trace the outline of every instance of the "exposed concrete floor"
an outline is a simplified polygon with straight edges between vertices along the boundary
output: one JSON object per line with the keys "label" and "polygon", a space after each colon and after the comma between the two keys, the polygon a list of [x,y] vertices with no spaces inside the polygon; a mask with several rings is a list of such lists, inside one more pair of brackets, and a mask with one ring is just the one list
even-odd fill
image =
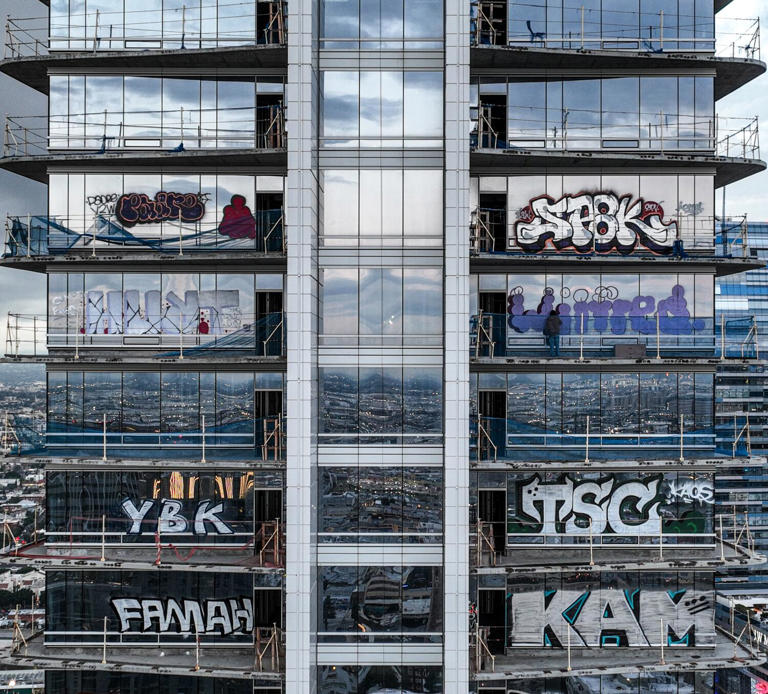
{"label": "exposed concrete floor", "polygon": [[640,548],[629,546],[614,545],[607,547],[595,547],[593,553],[594,565],[590,565],[590,552],[588,546],[582,548],[549,546],[517,548],[513,545],[509,546],[505,555],[496,556],[496,566],[489,565],[487,553],[481,566],[477,566],[477,573],[484,574],[494,573],[525,574],[564,570],[582,572],[619,571],[637,569],[655,570],[661,569],[714,571],[722,567],[746,567],[764,564],[768,558],[760,554],[750,555],[743,550],[726,543],[721,547],[719,542],[712,546],[703,545],[698,548],[681,548],[665,544],[661,558],[657,547]]}
{"label": "exposed concrete floor", "polygon": [[21,666],[44,669],[71,669],[85,671],[100,670],[110,670],[152,674],[175,674],[245,679],[274,683],[283,679],[285,662],[281,654],[276,671],[270,671],[271,663],[268,656],[263,657],[263,671],[258,670],[255,647],[240,647],[200,648],[199,661],[199,670],[195,670],[196,657],[194,644],[183,648],[154,645],[142,647],[132,647],[106,648],[106,664],[102,663],[103,651],[102,646],[64,647],[45,646],[41,633],[28,640],[28,646],[21,645],[13,655],[6,650],[1,661],[13,667]]}
{"label": "exposed concrete floor", "polygon": [[764,662],[764,657],[752,654],[749,650],[740,646],[734,648],[734,643],[726,636],[718,632],[715,648],[664,648],[664,664],[661,663],[661,652],[659,648],[604,649],[572,649],[570,671],[568,667],[568,655],[566,649],[509,649],[506,655],[496,657],[494,673],[489,662],[485,669],[474,674],[477,680],[490,680],[524,678],[547,678],[582,675],[595,675],[632,672],[687,671],[756,666]]}
{"label": "exposed concrete floor", "polygon": [[106,546],[104,552],[105,560],[101,561],[101,546],[86,547],[82,545],[52,547],[42,544],[26,546],[17,554],[7,554],[0,559],[1,564],[34,565],[50,569],[129,569],[190,570],[215,573],[225,567],[229,572],[281,574],[284,568],[269,561],[273,557],[266,557],[262,566],[258,553],[254,553],[253,547],[244,547],[234,544],[230,547],[210,548],[198,548],[182,545],[171,547],[164,542],[159,565],[157,549],[153,547],[124,545],[118,547]]}

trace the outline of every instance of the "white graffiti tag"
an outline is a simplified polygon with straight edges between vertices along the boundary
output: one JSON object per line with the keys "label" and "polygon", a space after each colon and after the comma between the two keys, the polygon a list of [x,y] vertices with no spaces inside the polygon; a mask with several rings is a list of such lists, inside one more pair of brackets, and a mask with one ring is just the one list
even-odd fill
{"label": "white graffiti tag", "polygon": [[[662,498],[659,494],[660,476],[646,482],[634,481],[615,486],[613,477],[601,482],[583,482],[577,484],[567,476],[562,484],[543,484],[537,474],[521,491],[521,507],[524,514],[533,519],[542,527],[537,533],[552,535],[562,534],[575,535],[585,535],[590,533],[599,534],[610,532],[618,534],[656,534],[660,532],[661,521],[658,511]],[[643,520],[624,518],[630,508],[632,516]]]}
{"label": "white graffiti tag", "polygon": [[201,500],[197,505],[193,513],[194,517],[191,525],[185,514],[184,504],[180,501],[171,499],[153,500],[143,500],[136,504],[129,498],[122,500],[121,509],[132,523],[126,534],[141,534],[142,526],[150,511],[157,505],[159,508],[156,520],[151,521],[152,526],[156,525],[157,532],[162,535],[184,533],[191,528],[195,535],[209,535],[209,529],[213,529],[213,534],[224,535],[234,534],[234,530],[223,520],[218,516],[224,512],[224,506],[222,502],[215,504],[210,500]]}
{"label": "white graffiti tag", "polygon": [[179,601],[173,598],[157,599],[113,598],[110,602],[120,621],[120,632],[142,631],[206,634],[217,632],[227,635],[237,632],[242,633],[252,633],[254,621],[252,600],[248,598],[232,598],[221,600],[207,600],[201,601],[184,599]]}
{"label": "white graffiti tag", "polygon": [[179,334],[180,326],[183,332],[196,332],[201,314],[210,316],[209,334],[220,334],[228,329],[227,316],[235,312],[239,316],[240,294],[238,290],[185,290],[183,299],[172,290],[163,295],[157,290],[149,290],[142,293],[138,290],[87,291],[83,331],[87,334],[121,334],[134,335]]}
{"label": "white graffiti tag", "polygon": [[668,484],[668,495],[670,499],[679,499],[687,503],[696,502],[707,504],[712,504],[714,500],[714,490],[711,484],[707,482],[685,481],[677,484],[671,480]]}
{"label": "white graffiti tag", "polygon": [[516,242],[525,252],[535,253],[542,252],[549,241],[557,251],[571,247],[580,252],[607,253],[614,249],[622,254],[629,254],[639,244],[658,254],[670,254],[678,234],[677,222],[663,223],[664,212],[659,203],[635,199],[630,195],[618,196],[612,193],[597,193],[563,197],[557,201],[546,195],[534,199],[520,212],[520,220],[515,223]]}
{"label": "white graffiti tag", "polygon": [[[713,646],[715,639],[713,619],[714,597],[711,591],[701,591],[679,586],[675,581],[671,589],[643,588],[636,584],[638,578],[632,574],[618,573],[614,585],[600,587],[600,581],[591,581],[583,575],[557,575],[547,579],[547,591],[532,587],[518,587],[511,592],[509,646],[514,647],[537,647],[564,648],[568,643],[589,648],[620,647],[688,647]],[[618,590],[619,585],[627,586]]]}

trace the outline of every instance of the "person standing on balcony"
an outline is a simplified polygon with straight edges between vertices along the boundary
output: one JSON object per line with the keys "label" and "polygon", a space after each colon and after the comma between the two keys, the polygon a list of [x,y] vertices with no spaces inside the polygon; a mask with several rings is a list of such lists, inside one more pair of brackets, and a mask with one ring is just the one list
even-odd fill
{"label": "person standing on balcony", "polygon": [[562,326],[562,321],[557,311],[552,310],[546,320],[543,331],[550,351],[550,356],[555,357],[560,357],[560,334]]}

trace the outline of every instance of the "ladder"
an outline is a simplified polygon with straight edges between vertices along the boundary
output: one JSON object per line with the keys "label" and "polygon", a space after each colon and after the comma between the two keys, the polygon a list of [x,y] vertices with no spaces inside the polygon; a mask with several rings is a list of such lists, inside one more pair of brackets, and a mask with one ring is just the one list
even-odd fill
{"label": "ladder", "polygon": [[491,214],[489,210],[477,208],[472,214],[470,225],[470,251],[475,254],[484,253],[491,253],[494,249],[494,238],[491,229]]}
{"label": "ladder", "polygon": [[498,149],[499,139],[498,134],[492,125],[492,106],[480,104],[478,108],[477,133],[477,147],[480,149]]}
{"label": "ladder", "polygon": [[477,5],[477,15],[475,20],[474,45],[504,45],[506,41],[506,32],[505,32],[507,8],[506,2],[495,0],[478,0]]}
{"label": "ladder", "polygon": [[283,449],[283,440],[281,416],[274,418],[268,418],[263,421],[263,432],[262,459],[266,460],[270,459],[281,460]]}
{"label": "ladder", "polygon": [[284,2],[281,0],[276,1],[271,0],[258,3],[263,6],[266,5],[266,13],[268,20],[264,30],[264,43],[272,45],[283,45],[285,42],[285,29]]}
{"label": "ladder", "polygon": [[4,415],[2,429],[0,429],[0,454],[7,456],[13,453],[14,448],[18,454],[21,452],[21,442],[15,430],[10,421],[9,413],[6,411]]}

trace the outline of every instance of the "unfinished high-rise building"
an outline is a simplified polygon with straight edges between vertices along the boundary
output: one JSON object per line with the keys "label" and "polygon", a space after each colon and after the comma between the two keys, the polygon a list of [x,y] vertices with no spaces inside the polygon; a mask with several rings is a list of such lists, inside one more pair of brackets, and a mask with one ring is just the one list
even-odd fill
{"label": "unfinished high-rise building", "polygon": [[28,0],[42,20],[8,18],[1,71],[49,97],[48,114],[18,117],[8,96],[1,167],[48,186],[48,209],[9,209],[1,266],[37,272],[48,287],[46,316],[9,316],[6,359],[46,363],[47,423],[44,449],[5,448],[46,461],[47,507],[30,545],[7,539],[3,562],[46,569],[45,626],[15,622],[10,664],[46,669],[46,693],[169,692],[191,694],[532,694],[556,692],[723,693],[721,672],[762,662],[747,618],[717,600],[715,574],[763,563],[748,518],[715,506],[718,472],[727,465],[765,465],[751,450],[747,421],[715,435],[715,371],[721,363],[748,367],[758,356],[758,330],[748,312],[725,320],[715,312],[715,279],[761,266],[745,247],[716,244],[716,190],[762,170],[756,119],[716,115],[716,102],[762,74],[758,24],[733,20],[718,39],[714,25],[725,0],[286,0]]}

